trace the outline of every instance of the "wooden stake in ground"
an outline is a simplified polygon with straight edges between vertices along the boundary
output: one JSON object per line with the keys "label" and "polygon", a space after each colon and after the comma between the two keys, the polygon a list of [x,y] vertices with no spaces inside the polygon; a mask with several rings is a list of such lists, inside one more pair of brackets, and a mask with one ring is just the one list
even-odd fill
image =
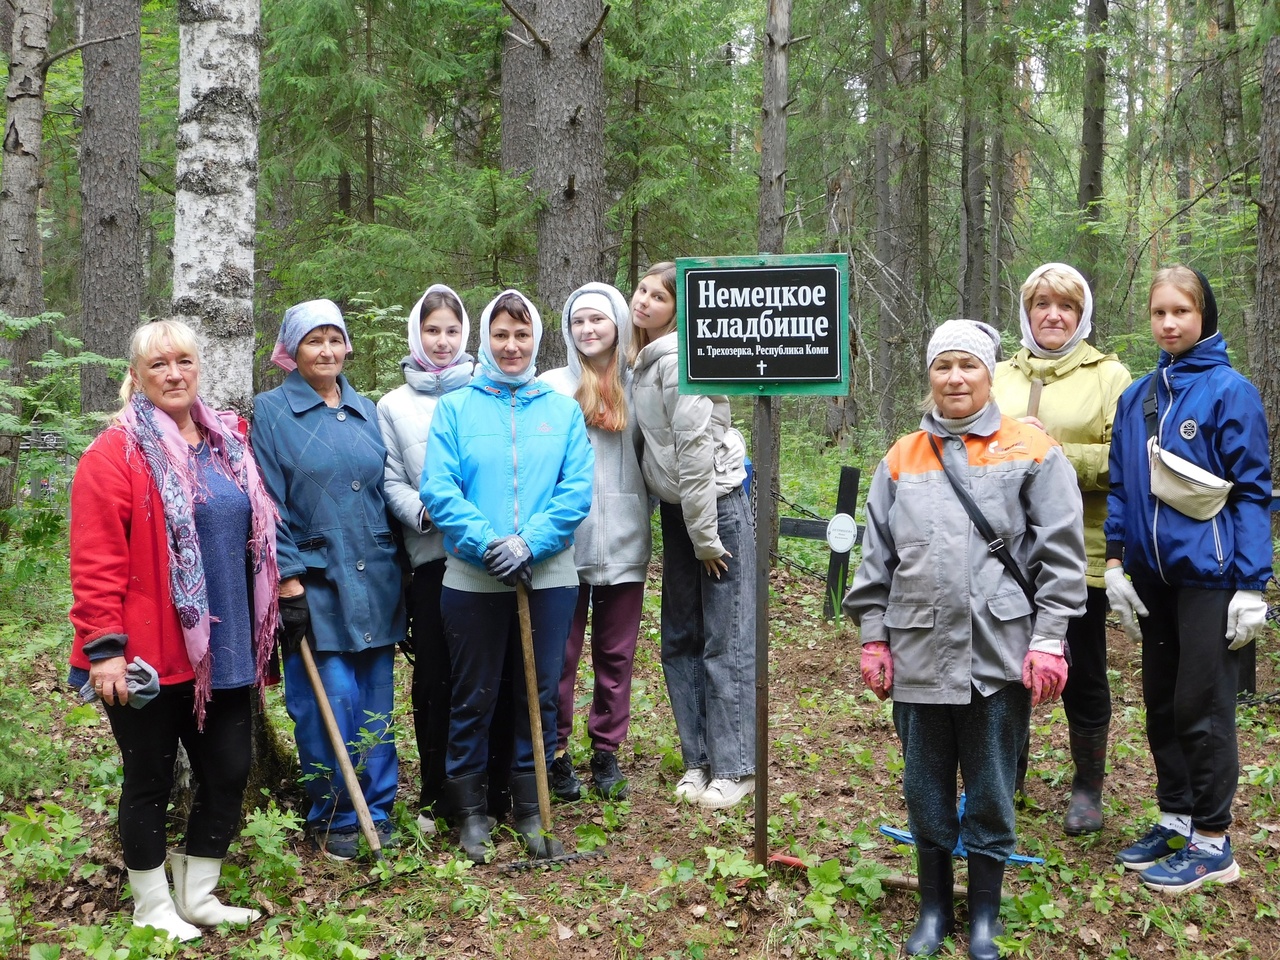
{"label": "wooden stake in ground", "polygon": [[355,771],[348,753],[308,642],[305,637],[300,640],[299,649],[327,732],[346,786],[356,812],[360,828],[376,860],[384,860],[380,842]]}

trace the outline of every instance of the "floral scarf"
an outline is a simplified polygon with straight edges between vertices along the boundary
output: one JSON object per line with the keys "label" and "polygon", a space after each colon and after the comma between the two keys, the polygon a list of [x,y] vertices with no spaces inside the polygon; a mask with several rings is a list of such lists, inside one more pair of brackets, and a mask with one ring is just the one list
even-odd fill
{"label": "floral scarf", "polygon": [[[195,673],[195,700],[197,721],[201,729],[212,690],[212,657],[209,647],[211,622],[203,562],[195,526],[194,509],[199,492],[193,452],[174,421],[141,393],[134,394],[119,418],[148,467],[160,496],[168,538],[170,593],[182,627],[187,655]],[[216,412],[198,398],[191,411],[194,421],[202,427],[215,462],[250,500],[252,515],[250,549],[253,574],[252,594],[256,675],[261,686],[269,662],[278,620],[276,541],[277,514],[239,427],[240,418],[230,411]]]}

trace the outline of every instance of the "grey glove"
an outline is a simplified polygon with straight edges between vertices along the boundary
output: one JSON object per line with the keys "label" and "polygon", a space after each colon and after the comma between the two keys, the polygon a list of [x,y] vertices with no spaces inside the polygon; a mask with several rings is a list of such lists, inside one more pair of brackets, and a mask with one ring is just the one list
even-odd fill
{"label": "grey glove", "polygon": [[1138,617],[1146,618],[1149,614],[1121,566],[1110,566],[1105,570],[1104,577],[1109,605],[1119,618],[1122,627],[1129,638],[1135,641],[1140,640],[1141,636],[1140,628],[1137,622]]}
{"label": "grey glove", "polygon": [[[158,671],[141,658],[135,656],[132,662],[126,668],[126,683],[128,691],[128,706],[140,709],[145,706],[157,696],[160,690]],[[99,697],[90,679],[80,688],[80,696],[85,703],[91,702]]]}
{"label": "grey glove", "polygon": [[532,577],[532,555],[527,545],[519,535],[512,535],[505,538],[491,542],[483,555],[483,560],[489,573],[507,586],[515,586],[518,581],[530,585]]}

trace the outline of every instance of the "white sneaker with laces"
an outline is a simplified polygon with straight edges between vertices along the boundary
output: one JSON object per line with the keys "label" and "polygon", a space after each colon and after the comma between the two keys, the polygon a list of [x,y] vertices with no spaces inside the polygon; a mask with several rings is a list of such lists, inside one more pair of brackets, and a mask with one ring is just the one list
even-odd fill
{"label": "white sneaker with laces", "polygon": [[753,775],[747,775],[736,779],[720,778],[713,779],[697,799],[698,805],[710,809],[725,809],[733,807],[746,797],[755,793],[755,779]]}
{"label": "white sneaker with laces", "polygon": [[711,781],[709,768],[693,768],[686,771],[676,786],[674,791],[677,799],[692,803],[697,801],[705,791]]}

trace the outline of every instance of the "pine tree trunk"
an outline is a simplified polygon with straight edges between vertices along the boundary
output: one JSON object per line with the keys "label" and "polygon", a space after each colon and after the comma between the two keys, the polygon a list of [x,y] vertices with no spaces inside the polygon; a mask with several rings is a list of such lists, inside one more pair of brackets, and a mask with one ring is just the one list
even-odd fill
{"label": "pine tree trunk", "polygon": [[[602,31],[594,32],[605,10],[600,0],[540,0],[532,24],[546,46],[537,53],[536,134],[533,185],[543,203],[538,219],[538,298],[550,316],[557,316],[569,294],[581,284],[605,277],[604,84]],[[559,338],[544,338],[539,366],[546,369],[565,363],[564,342]]]}
{"label": "pine tree trunk", "polygon": [[1280,464],[1280,341],[1274,333],[1280,328],[1280,35],[1272,35],[1263,52],[1260,83],[1261,120],[1260,124],[1257,239],[1257,306],[1249,332],[1249,354],[1251,378],[1260,391],[1270,427],[1271,464]]}
{"label": "pine tree trunk", "polygon": [[[80,144],[80,183],[83,217],[80,275],[84,346],[87,350],[109,358],[127,358],[130,340],[142,314],[142,276],[140,193],[140,6],[137,0],[85,0],[85,39],[127,34],[124,38],[89,46],[82,51],[84,70],[84,116]],[[117,409],[119,384],[103,367],[85,367],[81,380],[81,405],[83,411],[107,411]]]}
{"label": "pine tree trunk", "polygon": [[[787,106],[789,98],[788,54],[790,41],[791,0],[768,0],[763,62],[761,150],[757,231],[759,252],[783,254],[785,242],[785,209],[787,150]],[[764,397],[756,399],[757,411],[754,419],[753,446],[758,460],[763,452],[767,461],[757,466],[757,476],[768,481],[771,503],[780,492],[779,456],[781,423],[776,397]],[[779,526],[777,510],[767,509],[769,526],[766,532],[770,554],[777,553]],[[772,561],[760,557],[768,567]],[[768,431],[767,438],[760,435],[760,431]]]}
{"label": "pine tree trunk", "polygon": [[257,139],[259,115],[259,7],[255,0],[179,0],[179,120],[175,216],[173,313],[196,327],[202,347],[201,394],[215,406],[249,412],[252,397],[254,240],[256,221]]}
{"label": "pine tree trunk", "polygon": [[1105,32],[1108,16],[1108,0],[1088,0],[1086,12],[1086,36],[1089,42],[1084,58],[1082,136],[1077,201],[1083,225],[1080,252],[1075,264],[1092,285],[1097,274],[1099,247],[1098,228],[1102,220],[1103,176],[1105,133],[1104,124],[1107,101]]}
{"label": "pine tree trunk", "polygon": [[[41,247],[37,216],[41,183],[40,169],[44,112],[45,66],[52,15],[52,0],[25,0],[14,10],[9,49],[9,76],[6,92],[6,110],[0,183],[0,310],[14,317],[33,317],[44,312]],[[28,362],[42,350],[43,329],[33,328],[14,341],[0,336],[0,359],[9,361],[7,368],[0,369],[0,376],[16,384],[24,381]],[[0,433],[0,512],[8,509],[15,502],[21,432]],[[11,411],[20,422],[24,417],[16,399]],[[7,525],[0,520],[0,540],[8,535]]]}
{"label": "pine tree trunk", "polygon": [[975,75],[975,66],[979,45],[977,41],[985,32],[985,0],[963,0],[962,8],[960,61],[963,89],[963,123],[961,143],[961,179],[962,201],[961,228],[961,273],[959,283],[959,316],[977,319],[981,317],[984,305],[984,260],[986,221],[987,158],[984,131],[984,118],[980,105],[979,81]]}
{"label": "pine tree trunk", "polygon": [[877,311],[877,380],[879,384],[878,415],[881,430],[891,430],[896,396],[895,357],[899,340],[899,321],[893,306],[893,246],[894,228],[890,181],[889,139],[893,127],[888,108],[888,85],[890,70],[886,38],[887,4],[880,0],[871,9],[872,30],[870,88],[873,104],[881,116],[875,126],[874,153],[875,264],[873,285],[876,291]]}

